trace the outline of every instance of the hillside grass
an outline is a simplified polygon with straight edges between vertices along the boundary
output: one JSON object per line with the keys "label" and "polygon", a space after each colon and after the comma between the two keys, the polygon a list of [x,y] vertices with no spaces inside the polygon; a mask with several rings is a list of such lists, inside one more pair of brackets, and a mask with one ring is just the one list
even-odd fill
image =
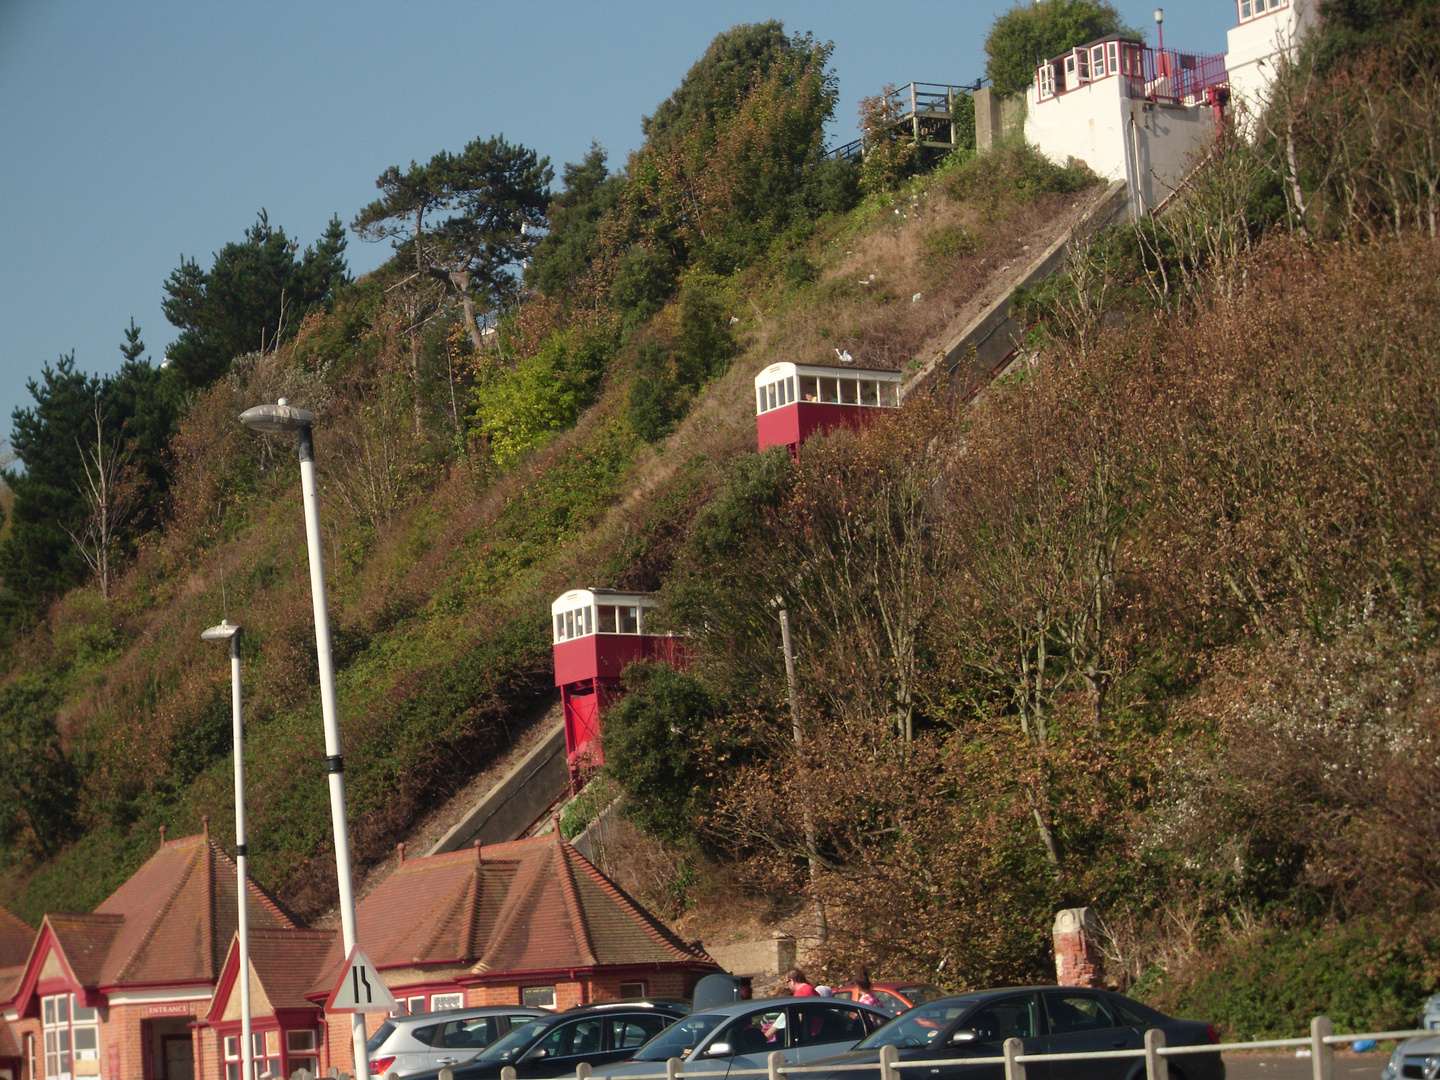
{"label": "hillside grass", "polygon": [[[234,418],[247,406],[282,394],[317,411],[317,458],[354,858],[360,870],[384,860],[409,826],[488,766],[553,700],[547,608],[554,595],[579,583],[654,590],[661,584],[693,518],[754,439],[751,375],[779,358],[823,362],[836,345],[900,365],[1039,230],[1054,229],[1090,177],[1049,168],[1022,149],[951,165],[891,197],[873,198],[853,214],[824,220],[810,239],[730,277],[702,279],[739,320],[741,353],[698,397],[671,437],[652,446],[638,439],[625,420],[634,343],[674,328],[678,305],[664,309],[604,373],[598,399],[571,427],[503,469],[476,447],[458,456],[435,440],[416,442],[407,432],[403,343],[376,290],[363,282],[327,316],[312,315],[292,347],[250,360],[195,401],[176,441],[174,504],[166,529],[149,539],[107,606],[85,589],[63,598],[13,657],[10,679],[43,672],[61,694],[58,723],[65,748],[81,770],[80,837],[49,861],[33,863],[9,851],[0,898],[31,923],[48,910],[91,910],[149,855],[164,824],[172,837],[200,830],[202,816],[219,842],[233,842],[227,670],[222,652],[200,642],[198,632],[224,615],[242,626],[251,872],[302,920],[316,918],[333,903],[335,889],[298,476],[292,445],[245,431]],[[404,461],[384,456],[386,440],[410,448]],[[876,274],[877,288],[855,286],[861,272]]]}

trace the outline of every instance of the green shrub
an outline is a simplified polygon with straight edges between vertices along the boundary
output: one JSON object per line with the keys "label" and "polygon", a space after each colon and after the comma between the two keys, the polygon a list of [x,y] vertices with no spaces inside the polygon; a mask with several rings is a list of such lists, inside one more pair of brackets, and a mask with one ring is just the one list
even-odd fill
{"label": "green shrub", "polygon": [[611,300],[621,315],[625,332],[632,332],[650,318],[659,312],[675,287],[677,271],[676,262],[667,251],[637,245],[620,261],[611,290]]}
{"label": "green shrub", "polygon": [[1394,1030],[1414,1027],[1426,997],[1436,989],[1440,936],[1430,929],[1408,933],[1395,925],[1364,917],[1333,927],[1266,930],[1219,947],[1195,960],[1178,979],[1155,972],[1135,986],[1131,993],[1172,1014],[1202,1018],[1216,1024],[1227,1036],[1241,1039],[1287,1037],[1304,1035],[1313,1016],[1328,1015],[1339,1032]]}
{"label": "green shrub", "polygon": [[631,389],[627,412],[629,422],[634,432],[647,442],[656,442],[670,433],[684,412],[680,385],[670,373],[670,357],[664,347],[655,342],[648,342],[642,349],[638,360],[636,381]]}
{"label": "green shrub", "polygon": [[604,773],[626,791],[625,815],[642,828],[665,841],[678,842],[692,838],[694,812],[706,783],[700,757],[717,710],[705,687],[695,678],[658,662],[632,665],[625,674],[627,696],[605,713],[603,734],[606,756]]}
{"label": "green shrub", "polygon": [[598,328],[577,326],[559,332],[546,340],[537,353],[522,360],[513,371],[505,373],[477,390],[476,421],[489,440],[491,453],[502,467],[574,424],[581,410],[593,401],[605,371],[614,353],[614,336],[607,326]]}

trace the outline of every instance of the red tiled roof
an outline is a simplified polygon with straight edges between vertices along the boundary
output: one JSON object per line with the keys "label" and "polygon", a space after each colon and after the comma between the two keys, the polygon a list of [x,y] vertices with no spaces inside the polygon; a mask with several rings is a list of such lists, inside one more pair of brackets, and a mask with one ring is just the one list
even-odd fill
{"label": "red tiled roof", "polygon": [[[380,969],[445,964],[468,965],[475,974],[663,963],[712,964],[711,957],[684,944],[556,834],[404,861],[357,906],[359,944]],[[345,952],[338,936],[332,943],[321,975],[311,986],[310,994],[328,992],[339,975]]]}
{"label": "red tiled roof", "polygon": [[[206,834],[169,841],[95,910],[95,915],[118,915],[123,919],[101,973],[102,985],[158,984],[192,981],[213,982],[218,976],[237,923],[235,863]],[[294,928],[294,922],[262,888],[249,879],[247,906],[251,928]]]}
{"label": "red tiled roof", "polygon": [[0,969],[23,966],[28,958],[36,936],[36,930],[4,908],[0,906]]}
{"label": "red tiled roof", "polygon": [[[249,931],[250,963],[273,1010],[305,1008],[312,1009],[316,1006],[304,997],[321,970],[333,939],[338,938],[338,931],[331,929],[295,929],[257,928]],[[239,959],[238,937],[232,939],[209,1013],[212,1022],[222,1017],[228,1008],[231,995],[236,992]]]}

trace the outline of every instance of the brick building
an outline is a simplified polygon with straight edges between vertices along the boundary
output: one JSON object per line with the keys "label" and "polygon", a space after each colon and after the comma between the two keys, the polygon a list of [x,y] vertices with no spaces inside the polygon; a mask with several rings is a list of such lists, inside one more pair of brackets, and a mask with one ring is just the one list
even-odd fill
{"label": "brick building", "polygon": [[[192,1080],[201,1074],[217,1077],[215,1044],[197,1036],[193,1026],[209,1005],[237,921],[235,865],[206,834],[163,842],[158,851],[92,913],[47,913],[4,1002],[5,1016],[21,1062],[14,1079]],[[251,881],[246,899],[252,929],[295,931],[294,923],[269,895]]]}
{"label": "brick building", "polygon": [[[408,860],[401,849],[395,870],[357,906],[358,940],[396,998],[410,1013],[478,1004],[524,1004],[564,1008],[583,1003],[636,996],[686,998],[699,978],[719,968],[699,947],[686,945],[599,871],[557,833]],[[280,1076],[302,1067],[354,1072],[348,1015],[324,1016],[322,1006],[342,972],[345,956],[337,930],[272,931],[251,936],[251,998],[256,1057]],[[211,1034],[229,1066],[229,1080],[239,1080],[238,945],[232,941],[214,996],[197,1029]],[[220,1069],[207,1067],[197,1076],[219,1080]],[[368,1017],[372,1032],[383,1018]]]}

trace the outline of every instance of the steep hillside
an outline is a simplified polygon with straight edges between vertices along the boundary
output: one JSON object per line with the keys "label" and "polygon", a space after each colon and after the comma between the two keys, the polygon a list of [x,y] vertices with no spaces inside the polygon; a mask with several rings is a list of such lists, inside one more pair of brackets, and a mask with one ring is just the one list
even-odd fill
{"label": "steep hillside", "polygon": [[553,698],[546,614],[551,597],[578,583],[658,588],[691,519],[735,460],[754,451],[750,375],[776,359],[823,358],[835,347],[904,364],[999,268],[1064,227],[1085,184],[1018,152],[941,171],[900,197],[874,197],[851,215],[831,218],[808,242],[713,286],[741,332],[739,352],[670,436],[650,447],[634,434],[626,415],[638,349],[675,332],[682,305],[668,305],[621,355],[577,425],[506,469],[489,463],[479,445],[457,457],[411,433],[399,399],[407,356],[381,292],[363,281],[328,314],[311,316],[292,345],[248,360],[194,403],[175,443],[174,513],[104,603],[89,588],[70,593],[16,655],[11,684],[40,683],[55,697],[62,745],[79,770],[77,839],[51,860],[12,863],[7,901],[32,919],[45,909],[88,907],[106,894],[153,845],[156,827],[193,830],[204,813],[222,838],[231,828],[227,669],[197,634],[224,614],[243,625],[253,871],[303,918],[325,910],[334,890],[299,494],[293,445],[247,432],[235,419],[246,406],[283,396],[318,413],[317,446],[355,852],[360,867],[384,858],[408,827],[490,763]]}

